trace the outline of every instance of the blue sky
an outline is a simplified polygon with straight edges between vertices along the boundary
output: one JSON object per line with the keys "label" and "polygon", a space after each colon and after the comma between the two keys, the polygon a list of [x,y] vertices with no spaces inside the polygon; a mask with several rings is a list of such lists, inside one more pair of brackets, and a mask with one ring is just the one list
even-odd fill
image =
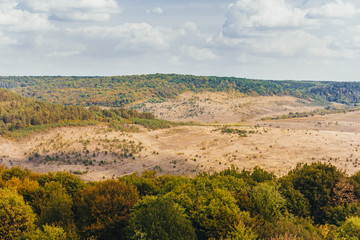
{"label": "blue sky", "polygon": [[360,2],[353,0],[199,0],[186,1],[164,0],[29,0],[0,0],[0,75],[112,75],[162,73],[174,73],[204,75],[231,76],[266,79],[290,79],[356,81],[360,80]]}

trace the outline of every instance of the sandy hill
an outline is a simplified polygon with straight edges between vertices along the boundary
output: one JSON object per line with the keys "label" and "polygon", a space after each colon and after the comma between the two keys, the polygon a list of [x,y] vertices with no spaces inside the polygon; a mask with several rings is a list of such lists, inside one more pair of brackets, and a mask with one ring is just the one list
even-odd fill
{"label": "sandy hill", "polygon": [[279,175],[285,174],[298,163],[320,161],[332,163],[352,174],[360,168],[359,156],[360,128],[360,112],[356,111],[348,113],[269,121],[260,121],[262,117],[286,114],[293,112],[310,111],[323,106],[314,106],[309,102],[290,97],[245,97],[233,94],[215,93],[185,93],[174,99],[159,103],[140,102],[131,106],[137,109],[152,112],[158,117],[169,120],[190,121],[213,124],[174,127],[156,130],[150,130],[142,127],[136,132],[115,131],[102,124],[96,126],[59,128],[36,134],[28,138],[14,141],[6,138],[0,138],[0,151],[1,163],[10,166],[22,166],[41,172],[64,170],[74,172],[86,180],[95,180],[114,177],[150,169],[162,173],[195,175],[203,171],[211,172],[226,168],[232,165],[249,169],[260,166]]}

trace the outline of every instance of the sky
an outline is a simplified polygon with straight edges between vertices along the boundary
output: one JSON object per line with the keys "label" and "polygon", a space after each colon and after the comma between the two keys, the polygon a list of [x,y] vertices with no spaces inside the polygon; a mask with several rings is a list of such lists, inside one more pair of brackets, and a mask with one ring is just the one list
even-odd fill
{"label": "sky", "polygon": [[65,75],[98,76],[165,73],[245,77],[249,78],[285,80],[289,79],[300,80],[360,81],[360,0],[186,0],[12,0],[0,0],[0,75]]}

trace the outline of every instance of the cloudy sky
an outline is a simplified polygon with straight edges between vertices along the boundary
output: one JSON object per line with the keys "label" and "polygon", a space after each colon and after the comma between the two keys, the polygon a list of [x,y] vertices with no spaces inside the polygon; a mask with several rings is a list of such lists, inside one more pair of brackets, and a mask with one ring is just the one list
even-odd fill
{"label": "cloudy sky", "polygon": [[176,73],[202,75],[232,76],[265,79],[295,79],[360,81],[360,0],[187,0],[22,0],[0,0],[0,75],[112,75],[162,73]]}

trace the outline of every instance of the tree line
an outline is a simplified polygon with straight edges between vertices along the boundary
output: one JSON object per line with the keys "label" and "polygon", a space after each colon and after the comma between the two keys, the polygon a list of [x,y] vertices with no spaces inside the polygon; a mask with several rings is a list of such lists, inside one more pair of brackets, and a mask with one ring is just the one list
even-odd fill
{"label": "tree line", "polygon": [[134,102],[142,100],[151,100],[160,101],[165,99],[174,97],[186,91],[201,92],[205,91],[222,92],[234,92],[241,93],[247,96],[281,96],[288,95],[313,101],[319,104],[326,104],[330,102],[335,102],[352,105],[360,102],[360,82],[354,82],[304,81],[289,81],[257,80],[244,78],[226,77],[184,75],[172,74],[152,74],[150,75],[136,75],[104,77],[49,76],[0,77],[0,87],[9,89],[13,89],[20,94],[49,102],[70,105],[79,105],[86,106],[97,105],[115,107],[121,107]]}
{"label": "tree line", "polygon": [[131,124],[135,123],[152,129],[168,127],[175,123],[157,119],[150,113],[141,113],[135,110],[122,108],[114,109],[102,109],[94,106],[87,109],[81,106],[66,106],[59,104],[49,103],[24,97],[11,91],[4,89],[0,89],[0,134],[14,135],[14,132],[21,135],[23,133],[55,127],[78,125],[87,125],[96,124],[101,122],[109,124],[110,127],[118,128],[127,124]]}
{"label": "tree line", "polygon": [[185,176],[159,175],[154,171],[145,171],[141,175],[137,173],[123,177],[96,182],[85,182],[76,176],[66,172],[40,174],[16,167],[8,169],[1,165],[0,172],[0,234],[3,239],[162,239],[236,239],[240,240],[265,239],[279,240],[284,239],[360,239],[360,171],[349,177],[343,172],[331,165],[318,162],[311,164],[299,164],[285,176],[278,178],[273,174],[257,167],[250,171],[233,167],[214,174],[202,173],[193,178]]}

